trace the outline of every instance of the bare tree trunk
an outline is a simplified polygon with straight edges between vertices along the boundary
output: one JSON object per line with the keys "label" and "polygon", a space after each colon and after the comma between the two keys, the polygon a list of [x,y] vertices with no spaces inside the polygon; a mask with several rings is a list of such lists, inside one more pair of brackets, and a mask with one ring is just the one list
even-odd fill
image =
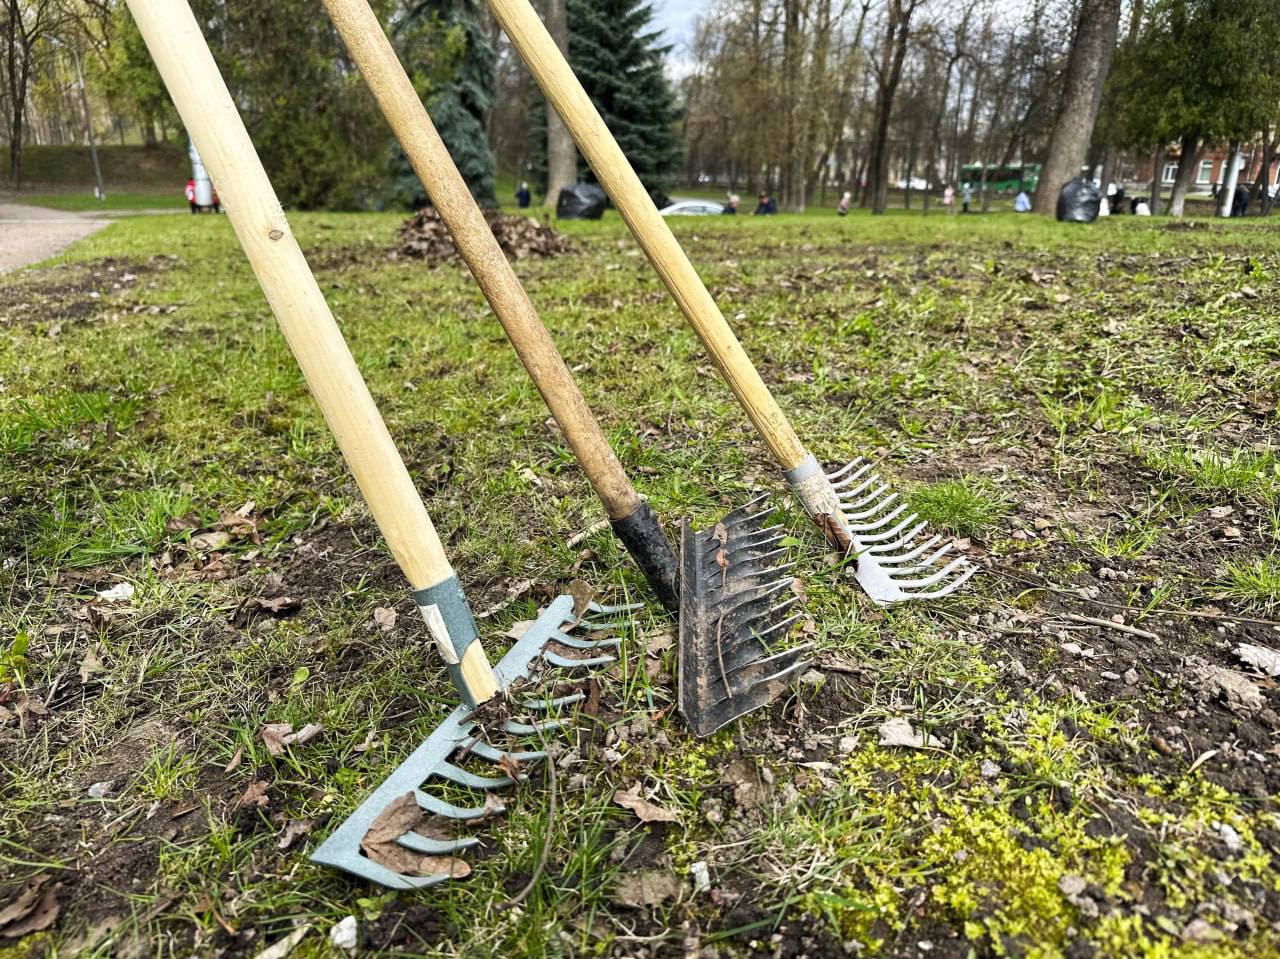
{"label": "bare tree trunk", "polygon": [[1033,202],[1034,211],[1053,215],[1059,191],[1066,182],[1077,176],[1086,156],[1118,32],[1121,0],[1086,0],[1082,4],[1067,65],[1063,91],[1047,154]]}
{"label": "bare tree trunk", "polygon": [[1184,214],[1185,199],[1197,166],[1199,139],[1194,135],[1187,135],[1182,138],[1181,144],[1182,154],[1180,158],[1176,177],[1171,196],[1168,215],[1181,218]]}
{"label": "bare tree trunk", "polygon": [[1165,151],[1164,144],[1155,146],[1153,153],[1153,173],[1150,186],[1151,194],[1149,208],[1153,217],[1160,214],[1160,192],[1162,184]]}
{"label": "bare tree trunk", "polygon": [[[577,151],[571,135],[558,114],[548,101],[547,106],[547,186],[545,206],[555,209],[562,189],[572,186],[577,180]],[[546,0],[546,26],[561,51],[568,57],[569,35],[565,0]]]}
{"label": "bare tree trunk", "polygon": [[870,171],[873,214],[882,214],[887,210],[889,167],[889,132],[894,99],[902,76],[903,66],[911,33],[911,19],[920,0],[891,0],[888,10],[888,18],[877,87],[876,114],[871,150]]}
{"label": "bare tree trunk", "polygon": [[782,207],[789,212],[804,212],[803,185],[795,181],[803,179],[804,160],[799,155],[800,151],[798,125],[802,122],[800,100],[800,66],[803,57],[801,31],[801,0],[784,0],[783,61],[782,69],[783,123],[783,156],[781,192]]}

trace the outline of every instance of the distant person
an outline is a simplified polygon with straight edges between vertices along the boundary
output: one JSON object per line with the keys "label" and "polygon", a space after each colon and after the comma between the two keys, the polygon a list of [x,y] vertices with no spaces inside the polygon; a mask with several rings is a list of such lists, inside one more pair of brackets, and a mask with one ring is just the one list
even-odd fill
{"label": "distant person", "polygon": [[1151,210],[1146,200],[1139,198],[1134,209],[1134,214],[1138,216],[1151,216]]}
{"label": "distant person", "polygon": [[185,190],[186,198],[189,204],[190,211],[193,215],[199,213],[199,207],[196,202],[196,191],[194,178],[188,180]]}
{"label": "distant person", "polygon": [[948,214],[953,214],[955,211],[955,190],[953,185],[949,184],[944,188],[941,201]]}
{"label": "distant person", "polygon": [[1250,200],[1249,191],[1243,184],[1238,182],[1232,198],[1231,217],[1242,217],[1246,215]]}
{"label": "distant person", "polygon": [[761,191],[758,195],[758,204],[756,209],[754,215],[772,215],[777,214],[778,208],[775,200],[769,195],[767,191]]}
{"label": "distant person", "polygon": [[519,209],[526,209],[530,207],[532,198],[528,183],[526,182],[521,182],[515,194]]}
{"label": "distant person", "polygon": [[222,214],[222,209],[220,200],[215,187],[214,189],[211,184],[212,200],[212,206],[211,208],[214,214]]}
{"label": "distant person", "polygon": [[850,191],[845,191],[840,200],[837,207],[837,214],[840,216],[846,216],[849,212],[852,200],[852,195]]}
{"label": "distant person", "polygon": [[1114,193],[1110,198],[1110,205],[1112,212],[1119,214],[1123,212],[1123,206],[1126,200],[1126,195],[1123,185],[1116,185]]}
{"label": "distant person", "polygon": [[1137,209],[1140,203],[1145,202],[1141,197],[1136,196],[1130,199],[1130,215],[1137,215]]}
{"label": "distant person", "polygon": [[740,196],[734,193],[727,194],[727,200],[722,209],[722,215],[736,215],[741,201]]}
{"label": "distant person", "polygon": [[1110,216],[1111,212],[1111,207],[1107,197],[1101,197],[1099,201],[1099,209],[1098,216],[1103,217]]}
{"label": "distant person", "polygon": [[1019,190],[1015,198],[1014,207],[1016,213],[1026,213],[1031,212],[1032,206],[1031,199],[1025,190]]}
{"label": "distant person", "polygon": [[973,194],[972,186],[967,182],[962,184],[961,192],[962,206],[962,212],[969,213]]}

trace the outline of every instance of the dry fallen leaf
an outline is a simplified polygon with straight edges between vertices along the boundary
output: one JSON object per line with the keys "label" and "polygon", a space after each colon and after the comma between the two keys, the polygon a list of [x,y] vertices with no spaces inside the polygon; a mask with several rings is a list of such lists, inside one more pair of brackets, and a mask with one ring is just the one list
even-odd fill
{"label": "dry fallen leaf", "polygon": [[1270,676],[1280,676],[1280,651],[1247,643],[1239,643],[1233,652],[1243,662]]}
{"label": "dry fallen leaf", "polygon": [[230,534],[224,531],[212,531],[193,536],[190,541],[190,546],[195,550],[201,552],[212,552],[222,549],[229,544],[231,538]]}
{"label": "dry fallen leaf", "polygon": [[237,749],[235,753],[231,759],[223,769],[223,772],[228,774],[236,770],[240,765],[243,759],[244,752],[243,747]]}
{"label": "dry fallen leaf", "polygon": [[616,883],[612,897],[621,905],[633,908],[656,906],[679,896],[682,887],[678,879],[667,870],[645,870],[625,876]]}
{"label": "dry fallen leaf", "polygon": [[916,749],[931,748],[942,748],[942,743],[935,737],[919,733],[914,730],[910,721],[902,717],[898,717],[882,723],[878,729],[879,737],[879,745],[883,746],[912,748]]}
{"label": "dry fallen leaf", "polygon": [[272,756],[277,757],[283,755],[287,748],[294,745],[304,745],[323,731],[323,725],[314,723],[308,724],[296,732],[293,731],[292,724],[286,723],[264,724],[260,731],[260,736]]}
{"label": "dry fallen leaf", "polygon": [[616,790],[612,800],[617,804],[632,811],[644,823],[660,822],[677,822],[679,817],[676,812],[662,808],[639,796],[640,785],[636,784],[628,790]]}
{"label": "dry fallen leaf", "polygon": [[79,669],[81,684],[86,685],[91,677],[96,673],[104,671],[104,667],[98,657],[97,652],[99,647],[95,645],[88,648],[81,662]]}
{"label": "dry fallen leaf", "polygon": [[519,782],[525,777],[522,768],[522,764],[509,753],[504,752],[499,756],[498,765],[507,776],[514,781]]}
{"label": "dry fallen leaf", "polygon": [[62,884],[58,883],[44,889],[36,895],[37,890],[48,880],[48,876],[38,876],[30,882],[17,901],[0,913],[0,937],[15,939],[20,939],[32,933],[50,928],[58,918],[61,907],[57,897]]}
{"label": "dry fallen leaf", "polygon": [[447,875],[454,879],[467,877],[472,872],[468,864],[461,860],[445,856],[425,856],[404,847],[396,841],[408,831],[420,831],[428,817],[418,804],[413,793],[407,793],[389,803],[375,819],[361,841],[361,847],[369,859],[395,872],[412,876]]}
{"label": "dry fallen leaf", "polygon": [[277,844],[277,849],[283,851],[287,850],[300,838],[309,834],[314,824],[314,819],[295,819],[288,822]]}
{"label": "dry fallen leaf", "polygon": [[249,784],[237,803],[236,808],[258,808],[266,806],[270,800],[267,795],[268,783],[259,780],[255,780]]}
{"label": "dry fallen leaf", "polygon": [[292,735],[292,724],[286,723],[264,724],[260,731],[260,736],[269,753],[274,757],[278,757],[284,754],[288,745],[286,738]]}
{"label": "dry fallen leaf", "polygon": [[595,589],[583,580],[574,580],[569,584],[568,591],[574,598],[574,615],[576,619],[581,619],[585,614],[594,598]]}
{"label": "dry fallen leaf", "polygon": [[511,626],[503,635],[508,638],[518,641],[523,637],[535,621],[522,620],[514,622]]}
{"label": "dry fallen leaf", "polygon": [[377,607],[374,611],[373,618],[376,625],[380,627],[383,632],[390,632],[395,628],[398,619],[398,615],[395,609],[388,607]]}

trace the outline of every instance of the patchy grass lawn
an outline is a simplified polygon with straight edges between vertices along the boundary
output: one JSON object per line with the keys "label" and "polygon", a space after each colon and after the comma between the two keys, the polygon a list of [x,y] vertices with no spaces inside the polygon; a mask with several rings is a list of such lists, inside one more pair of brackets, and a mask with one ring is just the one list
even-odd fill
{"label": "patchy grass lawn", "polygon": [[[414,894],[382,892],[308,863],[306,852],[443,718],[453,699],[442,668],[223,218],[161,217],[120,221],[49,266],[4,278],[0,304],[0,902],[45,876],[47,929],[0,942],[0,957],[251,955],[305,927],[293,956],[335,955],[326,932],[350,915],[369,954],[423,955],[1237,957],[1280,956],[1277,685],[1236,658],[1238,643],[1276,648],[1280,519],[1280,329],[1276,324],[1280,237],[1260,223],[1176,225],[1124,217],[1077,229],[1025,217],[855,217],[679,222],[688,249],[806,439],[830,463],[871,452],[914,505],[988,568],[956,599],[884,612],[867,603],[787,496],[767,455],[619,221],[569,225],[577,253],[517,266],[624,462],[662,516],[707,524],[757,491],[771,491],[809,601],[800,637],[818,645],[815,668],[786,700],[707,741],[692,741],[673,712],[674,624],[655,608],[635,620],[594,715],[580,715],[559,750],[555,823],[540,773],[510,796],[507,816],[483,827],[471,878]],[[574,579],[587,579],[604,599],[648,598],[641,579],[605,532],[566,546],[602,514],[466,271],[390,259],[396,215],[297,215],[293,222],[478,609],[491,657],[506,648],[505,632]],[[323,724],[324,734],[273,758],[258,733],[265,723]],[[612,794],[634,785],[677,821],[642,825]],[[906,717],[929,747],[878,746],[879,726]],[[550,838],[548,866],[523,906],[502,906],[530,877]],[[694,865],[705,864],[711,887],[695,892]]]}
{"label": "patchy grass lawn", "polygon": [[177,183],[169,191],[109,191],[106,200],[98,200],[91,191],[51,193],[23,193],[10,195],[22,203],[72,212],[99,212],[106,213],[172,209],[186,209],[188,205],[182,189],[183,184]]}

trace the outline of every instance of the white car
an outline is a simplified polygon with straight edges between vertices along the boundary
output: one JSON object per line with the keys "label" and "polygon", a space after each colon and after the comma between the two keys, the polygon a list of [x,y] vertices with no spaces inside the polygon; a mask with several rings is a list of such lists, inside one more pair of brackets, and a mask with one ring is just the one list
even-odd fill
{"label": "white car", "polygon": [[659,211],[662,216],[697,216],[718,215],[723,212],[724,205],[710,201],[698,200],[686,200],[673,203]]}

